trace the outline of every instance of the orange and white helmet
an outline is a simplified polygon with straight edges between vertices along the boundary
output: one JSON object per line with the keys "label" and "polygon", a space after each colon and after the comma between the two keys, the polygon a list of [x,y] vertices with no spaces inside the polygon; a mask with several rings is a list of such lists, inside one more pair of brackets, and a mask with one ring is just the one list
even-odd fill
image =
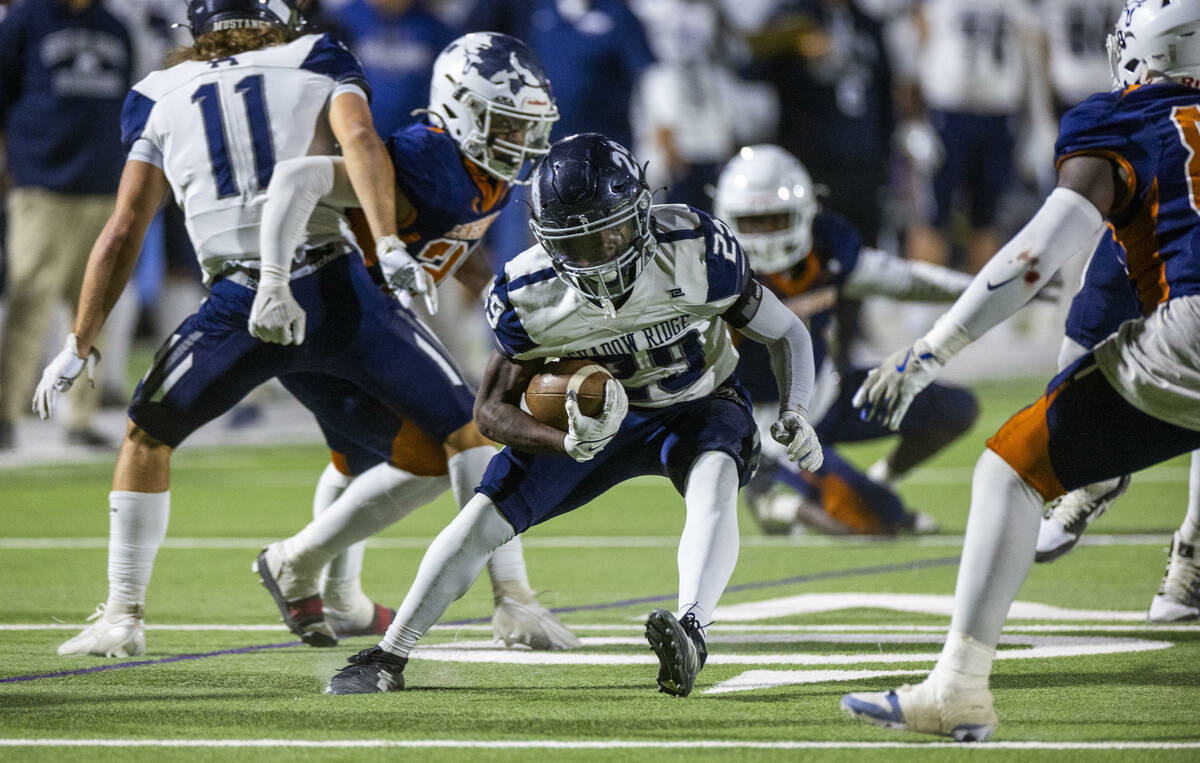
{"label": "orange and white helmet", "polygon": [[750,259],[751,266],[756,272],[766,274],[787,270],[806,258],[812,246],[812,225],[818,209],[811,177],[801,162],[788,152],[776,145],[761,144],[744,147],[726,164],[719,177],[715,198],[715,211],[730,227]]}
{"label": "orange and white helmet", "polygon": [[1194,87],[1200,87],[1200,3],[1195,0],[1128,0],[1107,43],[1115,86],[1120,88],[1166,78]]}

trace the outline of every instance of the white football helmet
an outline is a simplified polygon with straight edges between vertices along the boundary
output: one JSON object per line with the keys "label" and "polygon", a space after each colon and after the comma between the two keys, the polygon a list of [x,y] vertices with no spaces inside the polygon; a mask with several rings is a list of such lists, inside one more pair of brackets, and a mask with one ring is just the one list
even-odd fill
{"label": "white football helmet", "polygon": [[777,145],[762,144],[742,148],[724,167],[718,181],[715,200],[715,214],[729,225],[749,257],[752,268],[762,274],[781,272],[794,266],[809,254],[812,244],[812,225],[818,209],[811,177],[800,161]]}
{"label": "white football helmet", "polygon": [[1128,0],[1107,43],[1115,86],[1119,88],[1145,83],[1164,77],[1195,87],[1200,86],[1200,4],[1194,0]]}
{"label": "white football helmet", "polygon": [[537,58],[525,44],[513,37],[498,33],[483,32],[467,34],[450,43],[434,62],[429,111],[437,116],[468,159],[491,175],[507,182],[528,184],[521,176],[527,163],[548,152],[550,131],[559,117],[549,83]]}

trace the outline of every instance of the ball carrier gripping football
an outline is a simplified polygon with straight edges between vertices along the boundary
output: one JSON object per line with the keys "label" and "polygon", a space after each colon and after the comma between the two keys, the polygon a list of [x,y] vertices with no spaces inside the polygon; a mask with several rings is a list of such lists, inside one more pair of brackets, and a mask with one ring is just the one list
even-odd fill
{"label": "ball carrier gripping football", "polygon": [[[417,641],[478,576],[492,550],[523,530],[581,506],[623,481],[645,474],[667,476],[684,498],[686,520],[678,551],[679,589],[677,610],[654,610],[646,622],[646,637],[659,662],[658,690],[679,697],[690,693],[707,656],[704,631],[737,561],[737,492],[753,472],[759,448],[748,396],[733,372],[737,359],[727,325],[770,347],[782,404],[773,432],[805,469],[820,467],[821,449],[804,415],[813,384],[812,343],[803,323],[754,279],[745,255],[725,224],[696,209],[679,205],[653,206],[642,169],[625,148],[597,134],[578,134],[556,143],[533,172],[533,228],[538,244],[509,262],[488,296],[487,313],[497,341],[475,401],[475,419],[483,434],[508,446],[493,458],[473,499],[430,545],[411,588],[379,646],[359,652],[329,683],[327,694],[352,694],[402,690],[407,657]],[[606,383],[603,409],[594,417],[584,415],[573,400],[566,402],[568,431],[553,428],[521,409],[521,397],[549,358],[583,359],[606,368],[615,379]]]}

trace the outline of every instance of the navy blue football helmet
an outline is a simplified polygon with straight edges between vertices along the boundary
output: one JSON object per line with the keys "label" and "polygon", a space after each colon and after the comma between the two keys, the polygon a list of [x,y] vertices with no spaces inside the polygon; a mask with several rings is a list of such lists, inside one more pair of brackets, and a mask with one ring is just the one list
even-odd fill
{"label": "navy blue football helmet", "polygon": [[609,314],[615,313],[615,302],[632,290],[636,279],[656,250],[650,219],[651,194],[642,169],[625,147],[596,133],[581,133],[557,141],[534,169],[532,181],[532,218],[529,224],[539,244],[545,249],[558,276],[584,296],[601,305]]}
{"label": "navy blue football helmet", "polygon": [[294,0],[188,0],[188,23],[194,38],[210,32],[234,29],[251,29],[272,26],[299,26],[300,20]]}

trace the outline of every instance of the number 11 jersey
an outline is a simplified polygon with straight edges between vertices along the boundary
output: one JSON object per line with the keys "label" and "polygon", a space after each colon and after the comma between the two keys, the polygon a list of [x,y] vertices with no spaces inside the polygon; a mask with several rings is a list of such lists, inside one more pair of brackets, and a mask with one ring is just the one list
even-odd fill
{"label": "number 11 jersey", "polygon": [[[208,284],[230,266],[259,259],[259,219],[276,162],[311,154],[332,153],[334,146],[325,111],[333,97],[349,90],[366,96],[369,91],[361,66],[348,49],[325,35],[306,35],[292,42],[209,61],[188,61],[145,77],[128,95],[122,113],[122,138],[131,159],[149,163],[162,168],[185,215],[187,228]],[[342,212],[321,204],[309,220],[307,241],[317,242],[342,235]]]}

